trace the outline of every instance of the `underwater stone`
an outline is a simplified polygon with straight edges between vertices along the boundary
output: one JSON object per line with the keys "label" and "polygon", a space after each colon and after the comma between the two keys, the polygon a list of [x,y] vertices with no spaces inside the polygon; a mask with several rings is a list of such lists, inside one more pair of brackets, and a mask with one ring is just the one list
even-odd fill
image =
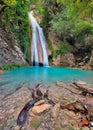
{"label": "underwater stone", "polygon": [[41,113],[46,110],[52,107],[50,104],[44,104],[39,106],[35,106],[32,108],[32,112],[35,114],[37,114]]}

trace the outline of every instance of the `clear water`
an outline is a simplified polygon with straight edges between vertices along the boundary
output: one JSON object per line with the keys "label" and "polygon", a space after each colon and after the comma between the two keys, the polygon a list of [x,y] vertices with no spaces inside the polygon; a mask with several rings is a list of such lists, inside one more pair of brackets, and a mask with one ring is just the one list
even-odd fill
{"label": "clear water", "polygon": [[25,67],[16,69],[9,70],[4,72],[4,74],[0,75],[0,90],[6,89],[4,90],[11,89],[17,87],[19,86],[17,85],[24,83],[28,83],[30,86],[36,84],[41,81],[45,84],[47,85],[48,83],[48,85],[54,83],[56,83],[56,81],[61,81],[67,83],[75,81],[84,81],[90,84],[93,84],[93,71],[83,70],[74,69],[68,68],[49,67]]}

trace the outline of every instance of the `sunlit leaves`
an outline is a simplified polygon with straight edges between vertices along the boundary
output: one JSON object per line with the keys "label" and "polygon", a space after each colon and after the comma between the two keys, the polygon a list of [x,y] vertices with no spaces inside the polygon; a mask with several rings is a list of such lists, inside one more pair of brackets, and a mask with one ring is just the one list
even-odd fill
{"label": "sunlit leaves", "polygon": [[79,20],[75,27],[76,28],[73,28],[72,32],[76,33],[77,35],[81,33],[82,32],[86,34],[87,34],[91,33],[89,34],[93,33],[93,21],[91,20],[87,21],[81,20]]}
{"label": "sunlit leaves", "polygon": [[8,4],[6,5],[11,6],[16,5],[17,1],[15,0],[3,0],[5,4]]}

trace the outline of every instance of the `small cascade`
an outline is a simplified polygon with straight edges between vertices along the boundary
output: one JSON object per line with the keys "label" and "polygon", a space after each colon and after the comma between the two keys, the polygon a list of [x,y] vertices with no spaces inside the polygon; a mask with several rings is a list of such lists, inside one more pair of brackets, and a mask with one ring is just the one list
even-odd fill
{"label": "small cascade", "polygon": [[33,16],[31,12],[28,13],[28,14],[31,26],[32,26],[32,36],[31,51],[31,62],[34,67],[34,65],[37,66],[41,65],[44,66],[48,66],[48,56],[47,51],[46,42],[43,32],[42,28],[40,27],[36,20]]}

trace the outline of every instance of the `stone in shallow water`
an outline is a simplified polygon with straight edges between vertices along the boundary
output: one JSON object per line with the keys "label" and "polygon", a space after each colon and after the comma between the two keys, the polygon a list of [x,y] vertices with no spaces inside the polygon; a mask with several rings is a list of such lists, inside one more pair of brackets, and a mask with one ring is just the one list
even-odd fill
{"label": "stone in shallow water", "polygon": [[41,123],[41,118],[35,117],[33,117],[31,121],[31,126],[32,126],[37,129],[40,125]]}
{"label": "stone in shallow water", "polygon": [[81,85],[85,85],[88,84],[84,81],[78,81],[77,84]]}
{"label": "stone in shallow water", "polygon": [[51,115],[53,118],[57,118],[59,113],[60,108],[60,104],[56,104],[52,109]]}
{"label": "stone in shallow water", "polygon": [[44,104],[39,106],[35,106],[32,108],[32,112],[35,114],[37,114],[41,113],[46,110],[52,107],[50,104]]}
{"label": "stone in shallow water", "polygon": [[41,100],[37,102],[33,105],[35,106],[38,106],[45,103],[45,100]]}
{"label": "stone in shallow water", "polygon": [[0,74],[3,74],[3,70],[1,68],[0,70]]}
{"label": "stone in shallow water", "polygon": [[16,121],[14,120],[9,120],[8,123],[8,125],[10,128],[16,126]]}
{"label": "stone in shallow water", "polygon": [[20,129],[19,126],[15,126],[14,129],[15,130],[19,130]]}
{"label": "stone in shallow water", "polygon": [[60,81],[58,81],[57,80],[56,85],[60,86],[65,84],[64,83]]}

